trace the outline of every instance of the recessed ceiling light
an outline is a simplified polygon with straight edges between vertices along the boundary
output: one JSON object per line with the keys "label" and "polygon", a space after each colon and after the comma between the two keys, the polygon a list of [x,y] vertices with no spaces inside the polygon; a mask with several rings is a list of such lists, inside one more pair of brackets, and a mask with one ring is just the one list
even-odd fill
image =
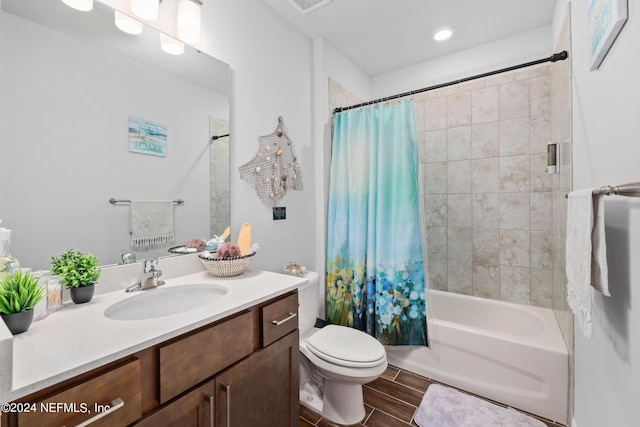
{"label": "recessed ceiling light", "polygon": [[443,41],[448,39],[452,36],[453,32],[451,29],[446,29],[446,28],[438,31],[434,34],[433,38],[437,41]]}

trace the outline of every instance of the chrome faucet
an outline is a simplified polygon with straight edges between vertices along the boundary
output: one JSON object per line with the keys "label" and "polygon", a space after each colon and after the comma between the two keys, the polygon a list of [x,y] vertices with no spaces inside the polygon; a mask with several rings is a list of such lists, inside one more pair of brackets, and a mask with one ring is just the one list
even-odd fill
{"label": "chrome faucet", "polygon": [[159,259],[148,259],[144,261],[144,267],[143,272],[139,280],[134,284],[125,289],[126,292],[133,292],[157,287],[162,285],[166,282],[157,279],[162,275],[162,271],[155,269]]}

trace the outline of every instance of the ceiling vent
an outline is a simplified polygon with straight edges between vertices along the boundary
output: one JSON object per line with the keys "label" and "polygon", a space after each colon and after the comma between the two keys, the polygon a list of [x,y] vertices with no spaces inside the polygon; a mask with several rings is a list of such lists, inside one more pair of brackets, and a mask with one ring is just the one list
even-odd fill
{"label": "ceiling vent", "polygon": [[307,14],[321,7],[326,5],[333,0],[289,0],[299,12],[303,14]]}

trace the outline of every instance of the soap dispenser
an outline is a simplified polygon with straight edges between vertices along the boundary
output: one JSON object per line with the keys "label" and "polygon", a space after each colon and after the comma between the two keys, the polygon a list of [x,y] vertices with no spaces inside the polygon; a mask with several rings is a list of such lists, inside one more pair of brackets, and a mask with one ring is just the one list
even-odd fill
{"label": "soap dispenser", "polygon": [[0,281],[8,274],[14,274],[12,273],[21,267],[18,260],[11,255],[10,245],[11,235],[11,230],[4,228],[0,228]]}

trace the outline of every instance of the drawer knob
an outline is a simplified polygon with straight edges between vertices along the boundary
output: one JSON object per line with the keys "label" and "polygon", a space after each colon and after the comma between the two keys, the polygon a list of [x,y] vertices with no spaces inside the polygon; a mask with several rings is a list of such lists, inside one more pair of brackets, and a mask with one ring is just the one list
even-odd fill
{"label": "drawer knob", "polygon": [[273,320],[272,323],[277,326],[279,326],[297,317],[297,313],[289,312],[289,316],[281,320]]}

